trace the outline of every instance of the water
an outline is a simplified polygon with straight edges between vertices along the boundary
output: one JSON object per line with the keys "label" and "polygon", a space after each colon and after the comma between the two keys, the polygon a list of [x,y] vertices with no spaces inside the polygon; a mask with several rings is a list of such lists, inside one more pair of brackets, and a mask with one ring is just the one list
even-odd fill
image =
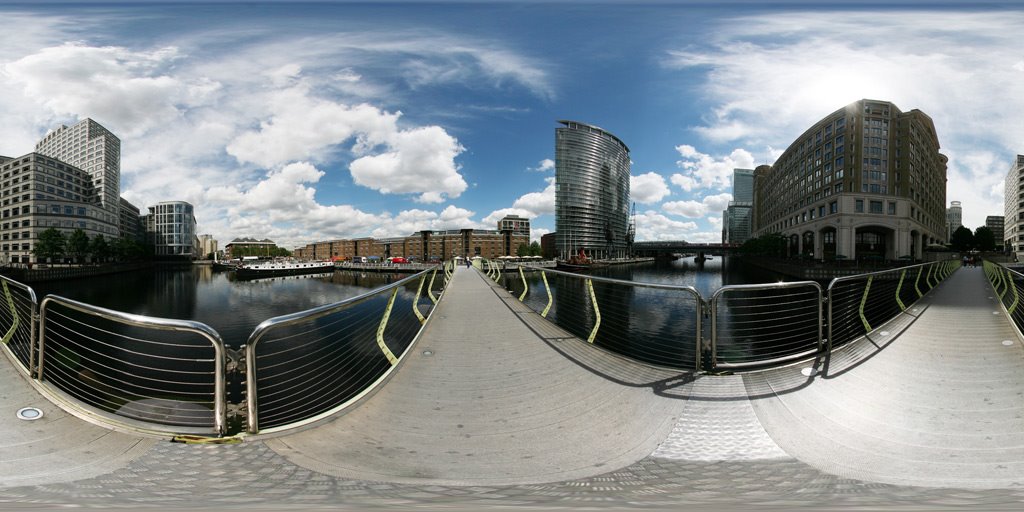
{"label": "water", "polygon": [[205,266],[159,267],[155,269],[59,282],[35,283],[33,287],[41,301],[46,294],[55,294],[89,304],[119,311],[157,317],[198,321],[213,327],[229,346],[241,346],[258,324],[267,319],[341,301],[402,279],[407,275],[379,273],[337,272],[330,274],[279,277],[254,280],[235,280],[232,273],[216,272]]}

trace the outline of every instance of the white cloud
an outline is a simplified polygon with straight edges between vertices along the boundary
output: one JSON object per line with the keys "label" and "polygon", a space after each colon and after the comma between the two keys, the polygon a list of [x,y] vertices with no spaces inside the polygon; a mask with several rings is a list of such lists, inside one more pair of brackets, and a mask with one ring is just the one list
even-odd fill
{"label": "white cloud", "polygon": [[729,155],[717,158],[700,152],[690,145],[680,145],[675,148],[682,158],[676,164],[683,172],[675,174],[670,178],[672,182],[687,191],[691,191],[695,189],[731,189],[731,181],[734,169],[739,168],[750,169],[754,168],[754,159],[750,152],[741,148],[734,149]]}
{"label": "white cloud", "polygon": [[552,233],[553,231],[549,229],[543,228],[537,228],[531,226],[531,243],[534,242],[540,243],[541,238],[545,235]]}
{"label": "white cloud", "polygon": [[647,204],[659,202],[666,196],[670,194],[669,188],[662,176],[653,172],[649,172],[638,176],[630,176],[630,195],[632,200],[643,204]]}
{"label": "white cloud", "polygon": [[440,127],[431,126],[389,133],[385,141],[389,149],[383,153],[357,158],[349,167],[356,183],[385,193],[421,193],[417,202],[430,203],[442,202],[447,198],[456,198],[467,188],[467,184],[458,171],[454,158],[464,151],[463,147]]}
{"label": "white cloud", "polygon": [[551,171],[555,169],[555,164],[554,160],[550,159],[542,159],[538,164],[536,168],[527,168],[532,171],[542,172],[546,172]]}
{"label": "white cloud", "polygon": [[555,177],[550,177],[545,179],[547,185],[543,191],[527,193],[522,196],[513,203],[513,208],[527,212],[531,215],[523,215],[529,218],[545,214],[555,214]]}
{"label": "white cloud", "polygon": [[696,222],[683,222],[670,219],[654,211],[650,210],[636,215],[636,221],[637,235],[636,240],[641,241],[666,240],[689,240],[690,235],[698,228]]}
{"label": "white cloud", "polygon": [[708,213],[713,214],[718,213],[725,209],[732,199],[732,195],[728,193],[719,194],[705,197],[700,202],[691,200],[669,202],[662,204],[662,210],[669,214],[693,218],[698,218],[705,217]]}

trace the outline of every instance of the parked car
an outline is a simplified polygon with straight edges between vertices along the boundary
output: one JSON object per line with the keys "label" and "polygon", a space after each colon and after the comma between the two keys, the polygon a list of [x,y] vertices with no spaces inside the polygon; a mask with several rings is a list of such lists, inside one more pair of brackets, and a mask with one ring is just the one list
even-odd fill
{"label": "parked car", "polygon": [[409,262],[406,258],[402,257],[393,257],[392,259],[391,257],[391,262],[395,264],[400,264],[409,263]]}

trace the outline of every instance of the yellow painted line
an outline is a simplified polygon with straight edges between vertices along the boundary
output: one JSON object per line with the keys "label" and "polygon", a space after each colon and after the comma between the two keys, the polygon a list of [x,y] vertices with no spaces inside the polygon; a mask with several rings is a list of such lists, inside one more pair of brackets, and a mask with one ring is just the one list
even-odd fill
{"label": "yellow painted line", "polygon": [[19,325],[19,319],[13,298],[10,292],[6,281],[2,281],[2,287],[7,300],[7,303],[10,309],[12,316],[12,323],[10,328],[4,335],[0,341],[5,344],[8,344],[10,340],[16,332]]}
{"label": "yellow painted line", "polygon": [[386,308],[380,324],[377,331],[377,341],[380,348],[392,366],[396,364],[398,360],[385,343],[383,336],[388,320],[398,292],[397,286],[393,291],[393,292]]}
{"label": "yellow painted line", "polygon": [[594,341],[601,323],[601,318],[595,292],[592,284],[592,280],[587,279],[587,284],[596,316],[596,322],[588,338],[588,342],[592,344]]}

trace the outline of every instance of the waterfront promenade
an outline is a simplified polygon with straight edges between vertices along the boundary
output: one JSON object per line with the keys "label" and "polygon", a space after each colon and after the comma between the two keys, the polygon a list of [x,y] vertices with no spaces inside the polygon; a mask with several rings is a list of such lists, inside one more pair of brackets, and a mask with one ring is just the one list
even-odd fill
{"label": "waterfront promenade", "polygon": [[[45,402],[7,362],[0,365],[4,386],[0,399],[0,506],[51,507],[74,504],[92,507],[267,508],[426,508],[449,509],[512,508],[677,508],[682,505],[801,507],[962,508],[969,505],[1017,509],[1024,498],[1024,351],[979,268],[961,268],[901,317],[876,334],[819,362],[736,376],[700,376],[644,366],[607,353],[570,336],[526,308],[474,269],[459,268],[409,357],[384,387],[346,414],[298,432],[231,445],[188,445],[112,432],[86,423]],[[42,408],[47,415],[36,423],[15,420],[15,410],[30,405]]]}

